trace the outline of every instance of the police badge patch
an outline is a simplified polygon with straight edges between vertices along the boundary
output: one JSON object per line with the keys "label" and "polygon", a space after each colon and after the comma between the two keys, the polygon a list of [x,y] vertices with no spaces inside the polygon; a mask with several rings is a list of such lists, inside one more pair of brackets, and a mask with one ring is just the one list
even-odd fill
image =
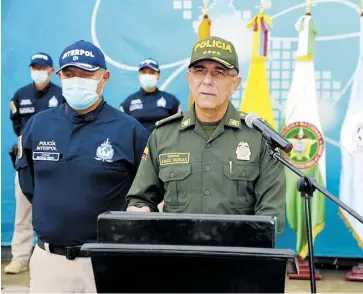
{"label": "police badge patch", "polygon": [[236,155],[238,160],[250,160],[250,157],[251,153],[250,148],[248,144],[249,143],[244,142],[240,142],[237,147],[237,148],[235,152]]}
{"label": "police badge patch", "polygon": [[157,100],[157,105],[158,107],[162,107],[165,108],[166,106],[166,101],[164,97],[161,97],[161,98]]}
{"label": "police badge patch", "polygon": [[95,159],[100,161],[107,162],[113,162],[114,150],[108,138],[106,138],[108,139],[97,148],[96,155]]}
{"label": "police badge patch", "polygon": [[48,102],[48,106],[49,108],[58,106],[58,101],[56,97],[54,95]]}

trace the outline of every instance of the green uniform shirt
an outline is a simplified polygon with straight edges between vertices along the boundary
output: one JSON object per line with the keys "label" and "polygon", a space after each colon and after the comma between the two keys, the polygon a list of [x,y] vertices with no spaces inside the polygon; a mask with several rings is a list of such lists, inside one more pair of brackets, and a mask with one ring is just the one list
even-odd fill
{"label": "green uniform shirt", "polygon": [[158,122],[154,131],[150,137],[138,170],[136,177],[126,198],[129,206],[148,206],[151,211],[158,211],[157,205],[164,199],[164,212],[189,213],[265,215],[276,216],[278,221],[278,233],[283,230],[285,215],[285,178],[283,165],[268,155],[266,144],[260,133],[246,126],[243,113],[238,112],[233,105],[229,102],[228,110],[210,138],[206,140],[205,132],[196,118],[194,108],[185,113],[180,113]]}

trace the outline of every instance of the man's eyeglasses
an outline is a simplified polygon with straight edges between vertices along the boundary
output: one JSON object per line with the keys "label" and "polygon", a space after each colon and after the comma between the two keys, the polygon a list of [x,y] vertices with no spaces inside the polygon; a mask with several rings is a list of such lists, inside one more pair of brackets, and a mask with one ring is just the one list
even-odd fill
{"label": "man's eyeglasses", "polygon": [[236,77],[236,74],[233,74],[226,70],[220,69],[216,69],[208,71],[207,68],[201,67],[193,67],[189,70],[195,77],[204,78],[207,74],[209,71],[213,79],[218,80],[223,80],[227,78],[228,76],[232,77]]}

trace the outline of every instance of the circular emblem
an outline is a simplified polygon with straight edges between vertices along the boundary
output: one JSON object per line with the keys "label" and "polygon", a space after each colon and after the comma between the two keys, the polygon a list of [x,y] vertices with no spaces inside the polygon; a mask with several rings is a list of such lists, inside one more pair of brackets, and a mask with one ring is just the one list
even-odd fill
{"label": "circular emblem", "polygon": [[322,134],[317,127],[312,124],[305,122],[295,122],[288,125],[281,131],[281,135],[282,135],[293,144],[293,149],[288,154],[284,153],[284,157],[291,162],[295,166],[300,169],[305,169],[310,167],[314,165],[318,162],[322,155],[324,150],[324,139]]}
{"label": "circular emblem", "polygon": [[363,114],[362,112],[355,115],[350,115],[345,121],[342,128],[341,133],[341,145],[346,148],[349,152],[354,153],[359,152],[363,152]]}
{"label": "circular emblem", "polygon": [[112,162],[112,160],[114,155],[114,151],[112,146],[110,143],[109,139],[108,139],[97,148],[96,155],[95,159],[98,160],[110,162]]}

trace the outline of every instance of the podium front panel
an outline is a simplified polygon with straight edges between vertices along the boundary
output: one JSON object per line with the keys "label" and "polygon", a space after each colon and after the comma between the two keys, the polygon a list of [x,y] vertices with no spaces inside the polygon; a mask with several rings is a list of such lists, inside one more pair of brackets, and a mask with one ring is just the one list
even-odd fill
{"label": "podium front panel", "polygon": [[225,246],[248,247],[271,248],[275,248],[276,228],[276,218],[267,216],[237,215],[188,214],[170,213],[107,212],[99,215],[97,227],[98,233],[98,243],[148,244],[182,245],[209,246]]}
{"label": "podium front panel", "polygon": [[86,244],[81,248],[92,257],[92,262],[98,293],[280,293],[284,293],[287,263],[291,263],[296,270],[296,261],[292,250],[225,247],[137,245],[133,244],[126,245],[116,244]]}

